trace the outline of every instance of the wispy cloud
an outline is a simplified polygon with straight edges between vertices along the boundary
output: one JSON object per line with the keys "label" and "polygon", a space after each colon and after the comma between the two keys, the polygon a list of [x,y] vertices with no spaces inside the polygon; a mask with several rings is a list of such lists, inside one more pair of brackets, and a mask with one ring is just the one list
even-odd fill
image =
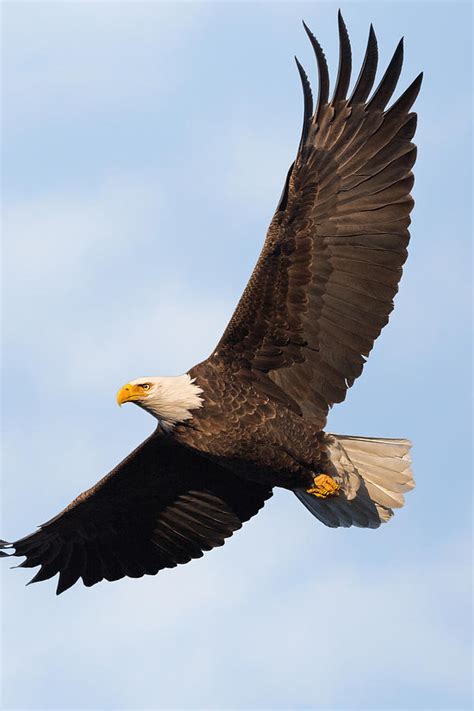
{"label": "wispy cloud", "polygon": [[100,184],[74,189],[68,189],[10,201],[4,208],[5,259],[9,268],[6,272],[6,288],[12,290],[12,297],[16,304],[26,290],[42,287],[54,301],[60,292],[83,284],[84,277],[91,278],[97,268],[105,274],[110,258],[114,255],[123,260],[133,254],[137,265],[144,254],[146,243],[154,237],[150,232],[150,223],[158,233],[161,196],[160,186],[150,178],[112,175]]}
{"label": "wispy cloud", "polygon": [[154,373],[156,369],[189,368],[198,355],[204,358],[217,341],[232,310],[232,304],[212,299],[204,293],[198,294],[187,284],[186,269],[169,255],[159,260],[160,251],[166,254],[167,236],[161,225],[162,194],[159,185],[146,179],[117,178],[102,185],[79,192],[62,192],[33,199],[22,199],[5,209],[4,292],[7,311],[4,327],[4,341],[8,348],[35,354],[34,366],[39,369],[43,358],[51,359],[51,353],[42,352],[41,343],[55,344],[54,360],[61,365],[62,385],[67,388],[94,384],[107,373],[111,379],[129,368],[144,366]]}
{"label": "wispy cloud", "polygon": [[[27,596],[39,594],[44,616],[54,615],[57,622],[47,639],[25,641],[23,663],[29,670],[29,682],[17,697],[25,707],[32,707],[39,692],[47,708],[58,708],[68,704],[65,690],[43,691],[42,655],[56,659],[65,684],[76,687],[75,703],[86,708],[172,708],[265,708],[382,709],[405,708],[411,689],[437,689],[411,708],[442,708],[450,698],[455,706],[469,672],[467,663],[468,637],[459,633],[464,624],[453,605],[465,602],[468,591],[463,588],[469,572],[463,567],[460,543],[443,548],[442,554],[415,562],[412,558],[376,570],[348,561],[342,538],[338,542],[314,523],[314,538],[302,547],[300,537],[294,533],[299,517],[307,515],[303,508],[269,504],[265,522],[257,520],[226,545],[227,550],[215,551],[201,561],[151,579],[122,582],[86,590],[77,587],[70,594],[77,613],[72,621],[65,598],[55,599],[49,591],[37,588],[16,592],[27,606]],[[97,695],[77,682],[99,668],[109,696]],[[9,688],[19,688],[23,670],[12,668],[6,659]],[[72,665],[62,662],[66,618]],[[287,560],[291,551],[295,570],[304,567],[308,576],[292,579]],[[129,673],[121,677],[114,673],[124,656],[130,657]],[[133,649],[142,649],[140,670],[132,663]],[[445,616],[436,615],[440,604],[451,599]],[[93,640],[88,622],[92,616],[96,621]],[[286,513],[287,519],[275,518],[269,527],[270,515]],[[247,684],[236,684],[237,668]],[[74,681],[70,670],[76,666],[79,671]],[[256,599],[253,593],[257,585],[262,594]],[[28,633],[20,628],[20,641]]]}
{"label": "wispy cloud", "polygon": [[[159,96],[164,97],[170,88],[165,67],[169,62],[178,63],[192,32],[203,22],[207,14],[205,6],[188,3],[185,11],[175,3],[125,3],[107,2],[105,8],[99,3],[69,2],[66,6],[56,3],[28,3],[27,16],[23,6],[12,3],[6,4],[3,9],[4,21],[9,33],[4,33],[4,102],[7,120],[26,121],[44,119],[45,115],[58,117],[63,111],[93,112],[99,114],[106,107],[111,108],[139,100],[143,104]],[[15,105],[15,117],[9,115],[9,105]]]}

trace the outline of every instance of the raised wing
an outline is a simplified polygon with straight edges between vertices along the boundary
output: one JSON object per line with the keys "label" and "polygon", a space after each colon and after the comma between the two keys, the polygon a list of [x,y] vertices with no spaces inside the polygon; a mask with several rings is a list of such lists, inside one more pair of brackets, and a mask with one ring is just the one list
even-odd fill
{"label": "raised wing", "polygon": [[154,434],[111,472],[93,487],[76,498],[64,511],[30,535],[11,544],[2,542],[3,554],[12,547],[16,556],[27,556],[21,567],[42,566],[30,583],[48,579],[59,573],[57,595],[69,588],[81,577],[87,587],[105,579],[111,581],[127,576],[139,577],[201,557],[203,552],[222,545],[229,536],[260,510],[272,493],[270,489],[238,478],[231,473],[204,459],[167,438]]}
{"label": "raised wing", "polygon": [[409,193],[414,183],[411,171],[417,152],[412,142],[417,116],[409,111],[420,89],[421,74],[389,109],[385,109],[395,89],[402,68],[403,46],[400,42],[381,81],[369,100],[377,68],[377,42],[371,26],[363,65],[350,97],[346,99],[351,76],[351,50],[347,30],[339,13],[340,62],[333,98],[329,100],[329,76],[324,54],[317,40],[305,26],[316,56],[319,75],[319,98],[314,112],[311,88],[302,66],[297,62],[304,93],[304,122],[298,154],[289,174],[257,265],[214,355],[231,367],[238,367],[262,383],[268,378],[291,398],[296,408],[323,428],[330,405],[344,400],[348,388],[361,373],[368,354],[390,314],[407,253],[409,216],[414,203]]}

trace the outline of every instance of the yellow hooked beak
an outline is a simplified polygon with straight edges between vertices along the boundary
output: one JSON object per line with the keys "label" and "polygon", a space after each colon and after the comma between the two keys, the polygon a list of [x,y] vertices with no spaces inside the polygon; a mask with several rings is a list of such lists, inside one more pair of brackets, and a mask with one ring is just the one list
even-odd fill
{"label": "yellow hooked beak", "polygon": [[127,402],[134,401],[141,399],[146,396],[143,387],[139,385],[135,385],[128,383],[119,390],[117,394],[117,402],[119,406]]}

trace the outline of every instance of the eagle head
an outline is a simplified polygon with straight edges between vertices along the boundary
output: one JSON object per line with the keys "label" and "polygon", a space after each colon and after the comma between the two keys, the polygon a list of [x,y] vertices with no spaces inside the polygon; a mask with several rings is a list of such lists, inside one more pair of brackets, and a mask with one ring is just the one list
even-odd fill
{"label": "eagle head", "polygon": [[129,402],[133,402],[147,411],[155,417],[165,429],[171,429],[178,423],[193,418],[191,411],[202,407],[203,401],[201,396],[202,390],[188,373],[180,376],[163,376],[159,377],[153,376],[138,378],[124,385],[117,393],[117,401],[119,405]]}

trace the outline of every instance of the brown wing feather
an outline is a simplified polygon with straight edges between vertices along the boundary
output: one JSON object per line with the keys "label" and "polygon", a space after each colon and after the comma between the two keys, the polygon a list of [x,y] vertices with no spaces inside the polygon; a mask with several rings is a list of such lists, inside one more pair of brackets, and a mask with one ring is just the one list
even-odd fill
{"label": "brown wing feather", "polygon": [[103,579],[116,580],[125,576],[140,577],[202,556],[203,552],[224,544],[225,540],[246,521],[258,512],[272,493],[270,488],[242,480],[171,440],[154,434],[96,485],[76,498],[63,512],[40,527],[38,531],[11,544],[0,541],[4,550],[14,548],[14,555],[27,557],[20,567],[42,566],[30,583],[45,580],[59,573],[57,594],[63,592],[81,578],[86,586],[91,586]]}
{"label": "brown wing feather", "polygon": [[339,15],[340,54],[339,72],[332,102],[328,100],[328,73],[322,48],[306,26],[315,54],[320,78],[319,104],[309,117],[311,91],[304,71],[298,63],[305,99],[303,134],[295,162],[290,170],[280,204],[270,226],[260,258],[215,354],[229,364],[268,378],[286,393],[303,413],[323,428],[330,405],[345,399],[347,389],[361,373],[366,359],[390,314],[407,253],[413,182],[412,168],[417,150],[411,141],[416,127],[416,115],[409,112],[421,86],[421,74],[388,110],[384,110],[397,85],[403,58],[403,46],[400,42],[381,81],[370,99],[377,65],[377,42],[371,26],[363,65],[350,99],[346,98],[350,81],[351,51],[345,24]]}

